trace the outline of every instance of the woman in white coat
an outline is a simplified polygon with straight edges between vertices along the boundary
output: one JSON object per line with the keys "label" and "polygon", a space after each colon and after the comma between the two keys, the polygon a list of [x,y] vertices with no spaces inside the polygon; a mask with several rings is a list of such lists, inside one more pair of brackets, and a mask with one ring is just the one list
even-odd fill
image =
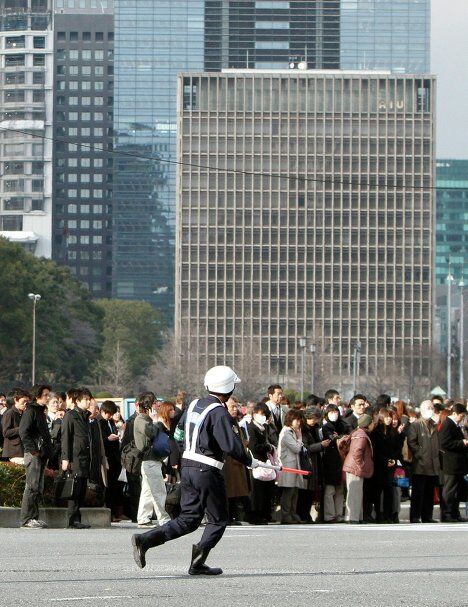
{"label": "woman in white coat", "polygon": [[[284,425],[279,437],[279,446],[278,453],[282,466],[298,469],[300,469],[300,453],[303,447],[301,428],[301,424],[303,420],[303,415],[300,411],[294,410],[289,410],[285,416]],[[281,509],[281,524],[289,524],[301,522],[300,518],[296,513],[298,494],[298,490],[305,488],[302,476],[283,472],[279,477],[278,486],[282,488],[280,505]]]}

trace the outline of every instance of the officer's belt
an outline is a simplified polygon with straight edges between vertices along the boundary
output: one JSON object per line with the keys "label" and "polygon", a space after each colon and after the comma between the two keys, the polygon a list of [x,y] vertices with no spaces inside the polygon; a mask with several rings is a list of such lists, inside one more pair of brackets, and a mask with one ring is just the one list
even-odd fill
{"label": "officer's belt", "polygon": [[184,451],[182,457],[182,458],[194,461],[208,465],[218,469],[222,471],[224,464],[215,459],[195,452],[189,451]]}

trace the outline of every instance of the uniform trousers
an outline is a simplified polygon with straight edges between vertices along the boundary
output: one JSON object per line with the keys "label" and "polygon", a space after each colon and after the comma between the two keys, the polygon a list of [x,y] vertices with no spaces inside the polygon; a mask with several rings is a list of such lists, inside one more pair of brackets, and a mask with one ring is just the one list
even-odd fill
{"label": "uniform trousers", "polygon": [[207,522],[201,539],[198,545],[200,549],[212,549],[221,539],[228,523],[228,514],[227,499],[223,472],[214,467],[185,466],[181,469],[181,511],[178,517],[167,523],[158,531],[164,533],[165,541],[173,540],[196,530],[200,526],[206,510],[207,516]]}

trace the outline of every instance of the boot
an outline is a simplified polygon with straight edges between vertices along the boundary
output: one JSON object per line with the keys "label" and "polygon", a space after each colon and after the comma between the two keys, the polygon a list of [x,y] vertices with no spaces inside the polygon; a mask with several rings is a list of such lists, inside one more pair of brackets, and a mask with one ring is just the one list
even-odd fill
{"label": "boot", "polygon": [[192,552],[192,557],[191,564],[189,570],[189,575],[221,575],[223,572],[221,568],[211,568],[205,565],[205,561],[209,554],[210,549],[205,548],[201,548],[197,545],[193,545]]}
{"label": "boot", "polygon": [[131,539],[133,547],[133,553],[134,559],[138,567],[143,568],[146,566],[145,554],[149,548],[164,544],[165,540],[164,534],[161,530],[161,528],[157,528],[146,533],[133,535]]}

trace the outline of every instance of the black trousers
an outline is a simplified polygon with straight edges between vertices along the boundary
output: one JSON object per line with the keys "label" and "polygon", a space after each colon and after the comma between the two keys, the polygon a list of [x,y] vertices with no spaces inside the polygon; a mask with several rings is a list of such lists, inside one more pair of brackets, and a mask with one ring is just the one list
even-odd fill
{"label": "black trousers", "polygon": [[73,499],[68,501],[68,507],[67,511],[68,525],[71,526],[76,522],[81,522],[81,516],[80,509],[84,502],[86,494],[87,484],[87,478],[77,477],[75,481]]}
{"label": "black trousers", "polygon": [[412,486],[410,512],[410,521],[416,521],[420,519],[425,523],[433,518],[434,496],[435,487],[438,485],[438,476],[420,475],[414,474],[412,477]]}
{"label": "black trousers", "polygon": [[[183,466],[181,473],[181,511],[178,517],[170,521],[154,531],[158,533],[163,532],[166,541],[172,540],[195,531],[200,525],[206,512],[208,519],[204,532],[198,546],[203,549],[212,549],[221,539],[228,523],[228,511],[224,477],[223,472],[213,467],[206,469],[197,467]],[[153,532],[148,532],[148,540]]]}
{"label": "black trousers", "polygon": [[26,483],[22,499],[21,514],[21,525],[26,524],[30,519],[39,519],[39,500],[42,496],[44,487],[44,477],[45,461],[39,456],[26,452],[24,455],[24,462],[26,474]]}
{"label": "black trousers", "polygon": [[445,502],[445,510],[444,514],[454,518],[459,518],[460,514],[459,505],[461,492],[464,481],[464,474],[453,475],[444,473],[443,498]]}
{"label": "black trousers", "polygon": [[127,476],[128,492],[126,497],[124,501],[125,503],[125,513],[133,522],[137,522],[137,515],[141,490],[141,474],[132,474],[127,471]]}

